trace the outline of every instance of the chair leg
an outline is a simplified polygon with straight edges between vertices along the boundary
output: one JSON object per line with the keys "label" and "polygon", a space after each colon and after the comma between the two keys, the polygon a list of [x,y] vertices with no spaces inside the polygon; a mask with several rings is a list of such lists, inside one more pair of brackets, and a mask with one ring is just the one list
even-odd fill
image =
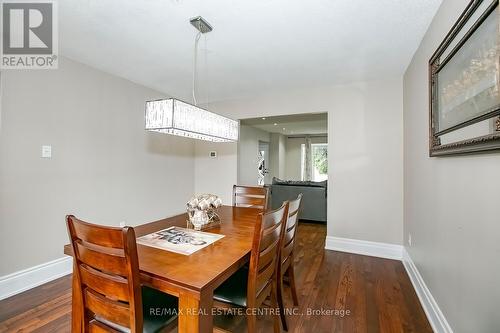
{"label": "chair leg", "polygon": [[274,333],[280,333],[281,329],[280,328],[280,321],[279,317],[280,315],[276,312],[278,311],[277,300],[276,283],[273,283],[271,290],[271,302],[273,318],[273,323]]}
{"label": "chair leg", "polygon": [[256,318],[255,314],[248,314],[246,315],[247,325],[247,332],[250,333],[255,333],[256,331]]}
{"label": "chair leg", "polygon": [[294,273],[293,262],[292,262],[288,268],[287,273],[289,280],[291,290],[293,301],[294,306],[298,306],[298,300],[296,288],[295,277]]}
{"label": "chair leg", "polygon": [[283,292],[283,277],[279,277],[277,283],[277,300],[279,309],[282,326],[284,331],[288,331],[287,323],[284,308],[284,302],[283,297],[284,293]]}

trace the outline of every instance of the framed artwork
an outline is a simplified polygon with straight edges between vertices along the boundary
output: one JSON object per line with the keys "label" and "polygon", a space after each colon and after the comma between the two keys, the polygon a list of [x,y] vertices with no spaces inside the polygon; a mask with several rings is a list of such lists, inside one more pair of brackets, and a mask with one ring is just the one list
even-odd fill
{"label": "framed artwork", "polygon": [[430,117],[430,156],[434,156],[483,152],[500,149],[500,23],[499,0],[472,0],[452,28],[429,61]]}

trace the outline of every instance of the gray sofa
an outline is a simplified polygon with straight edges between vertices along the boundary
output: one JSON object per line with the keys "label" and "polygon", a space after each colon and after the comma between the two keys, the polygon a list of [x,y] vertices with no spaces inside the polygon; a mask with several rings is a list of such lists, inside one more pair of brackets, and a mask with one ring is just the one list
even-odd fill
{"label": "gray sofa", "polygon": [[326,223],[327,219],[327,182],[293,181],[285,181],[274,177],[272,184],[268,185],[269,189],[270,199],[269,206],[273,209],[279,208],[284,201],[294,199],[301,193],[303,194],[302,205],[300,215],[300,219],[317,221]]}

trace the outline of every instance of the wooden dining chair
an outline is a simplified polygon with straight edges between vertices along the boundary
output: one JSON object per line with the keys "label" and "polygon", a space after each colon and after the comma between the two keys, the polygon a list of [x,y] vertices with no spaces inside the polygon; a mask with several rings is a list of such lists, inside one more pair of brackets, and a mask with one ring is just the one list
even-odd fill
{"label": "wooden dining chair", "polygon": [[263,212],[267,211],[268,201],[268,188],[264,187],[254,187],[250,186],[234,185],[233,188],[233,206],[238,207],[246,207],[257,208],[263,211]]}
{"label": "wooden dining chair", "polygon": [[298,301],[294,271],[294,253],[295,241],[299,217],[299,211],[301,206],[302,194],[299,194],[297,198],[289,202],[288,215],[286,222],[282,227],[282,231],[280,243],[280,260],[277,267],[277,300],[280,311],[280,315],[283,328],[286,332],[288,329],[284,310],[283,291],[284,282],[287,282],[290,286],[294,306],[298,306]]}
{"label": "wooden dining chair", "polygon": [[270,297],[275,333],[280,332],[279,314],[277,313],[276,272],[282,228],[283,223],[287,220],[288,203],[286,201],[279,209],[267,213],[259,214],[256,222],[253,240],[249,267],[245,266],[243,267],[230,277],[220,286],[214,292],[214,306],[217,308],[226,308],[238,307],[251,310],[246,312],[247,324],[249,333],[254,333],[256,325],[256,309],[260,307],[267,298]]}
{"label": "wooden dining chair", "polygon": [[147,287],[141,287],[140,281],[135,232],[131,226],[122,228],[101,226],[84,222],[69,214],[66,218],[69,235],[74,255],[74,267],[73,271],[78,283],[73,286],[78,288],[74,302],[78,302],[79,318],[83,318],[82,325],[84,332],[129,332],[133,333],[148,332],[168,332],[176,326],[177,298]]}

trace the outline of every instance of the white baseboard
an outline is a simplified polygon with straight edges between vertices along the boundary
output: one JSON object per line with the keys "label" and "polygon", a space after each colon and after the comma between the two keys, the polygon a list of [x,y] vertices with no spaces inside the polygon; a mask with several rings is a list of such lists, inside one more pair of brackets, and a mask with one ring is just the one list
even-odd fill
{"label": "white baseboard", "polygon": [[403,249],[403,264],[408,274],[419,299],[422,306],[433,329],[435,333],[453,333],[453,331],[428,288],[406,249]]}
{"label": "white baseboard", "polygon": [[72,258],[67,256],[52,261],[4,276],[0,277],[0,300],[7,298],[27,290],[64,276],[72,272]]}
{"label": "white baseboard", "polygon": [[400,260],[402,259],[403,251],[403,246],[401,245],[360,240],[346,238],[327,236],[325,243],[325,249],[330,250],[352,253],[377,257]]}
{"label": "white baseboard", "polygon": [[325,249],[358,254],[391,259],[401,260],[405,268],[428,319],[435,333],[454,333],[450,326],[419,272],[405,248],[401,245],[382,243],[367,241],[337,237],[327,236],[325,243]]}

